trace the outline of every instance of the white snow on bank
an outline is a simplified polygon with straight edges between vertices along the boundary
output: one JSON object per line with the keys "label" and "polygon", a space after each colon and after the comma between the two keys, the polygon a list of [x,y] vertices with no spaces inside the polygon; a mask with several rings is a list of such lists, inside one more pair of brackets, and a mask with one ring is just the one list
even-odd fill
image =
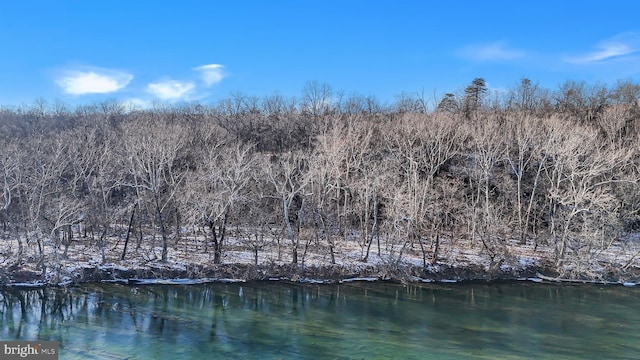
{"label": "white snow on bank", "polygon": [[37,288],[42,287],[46,285],[46,283],[41,281],[34,281],[36,282],[28,283],[22,282],[5,284],[9,287],[24,288]]}
{"label": "white snow on bank", "polygon": [[[247,280],[239,279],[215,278],[204,278],[202,279],[127,279],[126,282],[128,284],[143,285],[190,285],[212,283],[243,283]],[[116,280],[112,281],[104,281],[107,282],[119,282]]]}
{"label": "white snow on bank", "polygon": [[[50,244],[45,247],[45,263],[47,267],[44,275],[45,281],[29,283],[17,282],[11,286],[36,287],[46,284],[68,284],[72,282],[76,274],[87,269],[96,269],[101,271],[126,272],[132,269],[191,271],[197,276],[197,266],[213,266],[213,252],[211,246],[204,252],[204,239],[191,237],[180,241],[177,246],[168,247],[168,262],[161,262],[159,257],[163,249],[159,247],[150,248],[146,239],[139,250],[129,248],[125,260],[119,260],[122,250],[123,243],[114,238],[109,240],[107,255],[104,264],[99,249],[88,245],[88,240],[77,238],[68,249],[68,258],[64,257],[61,249],[56,249]],[[369,270],[373,267],[381,269],[392,269],[396,266],[422,268],[424,260],[419,247],[406,246],[399,257],[402,244],[387,244],[381,239],[380,255],[376,243],[372,246],[366,262],[362,261],[366,250],[355,236],[353,239],[340,239],[336,240],[335,266],[344,268],[355,274]],[[443,236],[437,263],[431,265],[433,253],[427,248],[426,271],[435,274],[449,267],[462,268],[472,266],[489,271],[492,264],[486,251],[479,241],[447,239]],[[630,269],[640,268],[640,233],[634,233],[608,248],[590,252],[586,257],[585,263],[567,262],[565,267],[568,272],[577,272],[585,269],[601,271],[624,266]],[[521,244],[515,240],[504,243],[504,256],[500,258],[499,269],[507,274],[544,264],[545,259],[553,259],[553,248],[542,244],[535,247],[533,243]],[[279,249],[275,242],[268,242],[258,254],[258,265],[269,266],[289,265],[293,261],[289,242],[282,241]],[[223,249],[222,263],[250,265],[255,263],[254,252],[240,239],[229,237]],[[332,266],[328,245],[321,242],[319,246],[311,242],[306,250],[302,244],[298,252],[298,267]],[[41,268],[36,268],[38,250],[33,241],[26,248],[20,270],[42,274]],[[9,264],[15,254],[15,240],[0,240],[0,263]],[[178,283],[196,282],[186,279],[177,279]],[[203,279],[198,281],[223,281],[226,279]],[[631,286],[632,282],[625,282],[626,286]],[[299,281],[313,281],[308,278]]]}
{"label": "white snow on bank", "polygon": [[374,282],[380,280],[380,279],[372,277],[358,277],[354,278],[344,279],[340,281],[338,282],[340,283],[361,282]]}

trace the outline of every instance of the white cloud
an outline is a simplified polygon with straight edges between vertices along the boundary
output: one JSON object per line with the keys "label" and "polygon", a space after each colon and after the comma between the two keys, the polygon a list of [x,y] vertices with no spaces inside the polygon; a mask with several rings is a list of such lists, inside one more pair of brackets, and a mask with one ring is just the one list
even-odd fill
{"label": "white cloud", "polygon": [[160,99],[165,100],[175,100],[183,98],[190,94],[195,88],[195,84],[192,82],[186,82],[173,80],[161,81],[163,82],[150,83],[147,87],[147,91],[155,96]]}
{"label": "white cloud", "polygon": [[476,61],[495,61],[512,60],[524,57],[526,55],[525,51],[509,48],[506,42],[493,42],[495,43],[470,45],[459,50],[458,54],[463,57]]}
{"label": "white cloud", "polygon": [[635,53],[640,49],[638,37],[631,34],[624,34],[607,41],[602,42],[598,44],[595,51],[579,56],[566,57],[564,60],[569,63],[576,64],[588,64],[601,62],[615,58],[621,57]]}
{"label": "white cloud", "polygon": [[92,94],[109,93],[117,91],[127,86],[134,76],[128,73],[122,71],[109,69],[97,68],[90,68],[86,70],[69,70],[63,71],[56,81],[57,85],[61,87],[65,93],[75,95]]}
{"label": "white cloud", "polygon": [[220,82],[225,76],[223,69],[223,65],[217,64],[207,64],[209,65],[204,65],[196,67],[192,70],[200,71],[202,79],[206,86],[209,87]]}

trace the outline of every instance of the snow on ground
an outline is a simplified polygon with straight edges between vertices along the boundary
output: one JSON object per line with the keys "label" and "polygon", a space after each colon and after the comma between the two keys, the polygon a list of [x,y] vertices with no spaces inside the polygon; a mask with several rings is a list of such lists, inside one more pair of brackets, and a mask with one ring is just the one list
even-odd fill
{"label": "snow on ground", "polygon": [[[204,238],[190,235],[177,242],[173,241],[168,249],[168,260],[164,264],[160,260],[162,250],[160,240],[143,239],[140,248],[136,249],[135,243],[129,245],[125,260],[119,260],[123,250],[123,242],[116,238],[110,238],[105,249],[105,258],[103,262],[101,250],[91,245],[89,239],[76,238],[64,254],[64,248],[57,248],[50,242],[45,242],[44,257],[47,268],[45,279],[49,282],[52,278],[58,283],[68,282],[74,272],[87,268],[124,271],[137,268],[185,270],[196,265],[213,265],[213,249],[209,243],[206,252]],[[429,243],[425,241],[427,270],[438,273],[441,265],[460,268],[472,266],[487,270],[493,265],[498,265],[503,272],[515,271],[546,264],[553,260],[555,251],[552,247],[540,244],[536,247],[533,243],[521,244],[516,240],[503,242],[498,263],[492,264],[488,253],[480,241],[454,240],[442,237],[437,261],[432,265],[433,253]],[[335,265],[347,268],[355,273],[367,267],[423,267],[423,255],[418,244],[402,244],[381,242],[379,254],[377,244],[372,244],[367,260],[362,261],[367,251],[356,235],[336,240]],[[593,251],[581,262],[567,262],[566,268],[569,273],[590,273],[597,278],[598,272],[604,272],[613,267],[628,269],[640,269],[640,234],[632,234],[627,238],[603,250]],[[308,267],[331,266],[331,261],[328,244],[314,241],[301,241],[298,250],[298,263]],[[249,265],[255,262],[255,253],[243,239],[229,236],[223,248],[222,263]],[[286,265],[292,262],[291,242],[282,240],[279,247],[274,241],[267,242],[258,253],[258,265]],[[18,244],[16,240],[0,240],[0,269],[15,265]],[[19,270],[38,272],[38,248],[34,241],[27,244],[23,241],[25,248],[22,261],[19,265]]]}

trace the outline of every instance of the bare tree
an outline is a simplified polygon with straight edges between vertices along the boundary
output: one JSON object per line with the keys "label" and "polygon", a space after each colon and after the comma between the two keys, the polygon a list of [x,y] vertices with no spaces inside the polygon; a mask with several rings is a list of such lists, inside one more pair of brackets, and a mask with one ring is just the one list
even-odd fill
{"label": "bare tree", "polygon": [[390,154],[395,154],[394,158],[398,172],[403,180],[400,184],[401,193],[396,195],[396,203],[402,198],[404,213],[403,217],[408,221],[409,237],[412,243],[418,241],[423,257],[423,266],[427,265],[426,248],[423,243],[424,238],[432,238],[438,247],[439,235],[442,223],[435,204],[438,200],[439,196],[434,188],[434,180],[436,176],[454,156],[458,154],[460,146],[464,139],[464,133],[458,130],[460,124],[455,117],[442,113],[436,113],[431,116],[405,115],[397,127],[387,134],[391,137],[387,140]]}
{"label": "bare tree", "polygon": [[585,82],[565,81],[555,93],[555,108],[560,114],[572,116],[577,122],[590,124],[599,117],[601,113],[606,107],[609,101],[609,93],[605,86],[598,84],[588,86]]}
{"label": "bare tree", "polygon": [[517,87],[509,92],[508,99],[508,107],[513,110],[527,114],[532,114],[536,112],[540,106],[541,97],[539,95],[540,90],[538,84],[533,82],[527,78],[522,78]]}
{"label": "bare tree", "polygon": [[332,108],[332,88],[326,83],[321,83],[317,81],[310,81],[304,84],[302,92],[302,108],[309,113],[316,119],[322,115],[328,114]]}
{"label": "bare tree", "polygon": [[127,169],[133,180],[131,184],[138,192],[139,196],[145,199],[153,207],[162,239],[162,252],[161,259],[164,263],[167,259],[169,237],[167,226],[167,213],[169,207],[174,206],[175,197],[184,178],[185,170],[179,167],[176,161],[185,141],[185,135],[184,128],[176,123],[175,125],[141,119],[141,121],[126,124],[123,129],[126,136],[124,140],[124,150],[126,154]]}
{"label": "bare tree", "polygon": [[[100,128],[96,127],[78,128],[71,132],[68,140],[70,157],[73,159],[70,164],[73,172],[73,182],[77,188],[76,192],[80,192],[85,199],[85,204],[82,211],[84,225],[91,228],[91,233],[96,229],[99,235],[97,242],[101,255],[103,264],[106,260],[107,237],[109,231],[125,211],[134,204],[125,202],[114,201],[114,198],[118,199],[117,195],[124,194],[124,164],[123,157],[117,156],[117,151],[122,145],[117,134],[107,128]],[[120,195],[120,199],[125,198]]]}
{"label": "bare tree", "polygon": [[[526,242],[526,235],[530,214],[533,199],[537,189],[543,161],[536,157],[537,154],[535,146],[535,142],[539,140],[541,124],[524,113],[516,113],[516,115],[508,115],[506,121],[506,141],[505,158],[510,171],[515,175],[516,181],[516,198],[515,211],[517,218],[517,226],[522,244]],[[537,172],[535,173],[531,187],[528,192],[531,194],[528,207],[525,210],[525,179],[531,176],[529,173],[535,165],[533,163],[534,159],[538,160]]]}
{"label": "bare tree", "polygon": [[[22,182],[19,159],[20,152],[18,144],[15,141],[0,139],[0,173],[2,188],[2,195],[0,198],[0,222],[2,222],[2,230],[4,234],[9,231],[10,224],[14,224],[18,219],[10,219],[11,215],[11,207],[14,202],[14,198],[19,200],[19,190]],[[23,252],[23,243],[20,235],[14,237],[18,240],[18,248],[17,256],[19,260]]]}
{"label": "bare tree", "polygon": [[[561,265],[569,249],[577,253],[585,247],[590,248],[592,232],[601,229],[595,222],[614,212],[617,205],[611,190],[612,183],[632,181],[619,177],[619,170],[628,162],[630,153],[627,149],[608,149],[599,143],[596,131],[592,128],[571,126],[570,130],[566,125],[556,122],[552,123],[553,131],[563,135],[556,137],[548,150],[552,158],[550,162],[545,168],[548,185],[548,191],[550,222],[550,234],[555,243],[555,261],[557,266]],[[611,224],[612,218],[607,221]]]}
{"label": "bare tree", "polygon": [[469,184],[472,191],[472,201],[469,205],[471,223],[472,239],[479,237],[484,248],[490,257],[492,264],[504,250],[504,224],[500,216],[502,212],[502,204],[493,201],[495,184],[498,182],[496,178],[496,164],[504,158],[504,147],[499,141],[502,131],[499,122],[490,118],[486,121],[479,121],[472,124],[467,128],[471,143],[470,151]]}
{"label": "bare tree", "polygon": [[[300,239],[294,230],[297,222],[297,231],[300,227],[300,223],[295,220],[300,220],[300,214],[304,206],[305,196],[305,189],[309,181],[308,168],[304,155],[298,152],[293,152],[268,160],[266,158],[262,165],[263,169],[265,169],[267,178],[275,191],[275,196],[282,204],[282,214],[283,226],[285,227],[291,242],[292,259],[292,263],[298,264],[298,251],[300,243]],[[291,216],[293,211],[296,219]]]}
{"label": "bare tree", "polygon": [[253,147],[249,145],[236,144],[228,146],[221,143],[207,147],[202,154],[202,164],[196,171],[189,174],[183,201],[186,208],[185,213],[192,217],[196,222],[205,224],[210,230],[213,244],[214,264],[220,264],[222,260],[223,247],[227,230],[230,214],[233,209],[240,206],[247,200],[245,192],[252,178],[251,174],[254,169]]}

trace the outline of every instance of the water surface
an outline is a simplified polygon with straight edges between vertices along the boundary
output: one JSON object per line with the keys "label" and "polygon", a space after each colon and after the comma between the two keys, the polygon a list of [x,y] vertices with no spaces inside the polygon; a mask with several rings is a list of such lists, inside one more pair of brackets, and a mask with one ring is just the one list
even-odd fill
{"label": "water surface", "polygon": [[566,359],[627,359],[640,357],[640,289],[619,287],[565,286],[524,283],[474,284],[448,284],[409,286],[380,283],[356,283],[336,285],[309,285],[272,282],[266,283],[149,286],[93,285],[67,289],[0,290],[0,340],[51,340],[60,342],[61,359],[204,359],[221,358],[262,359],[319,358],[340,359],[522,359],[543,358]]}

